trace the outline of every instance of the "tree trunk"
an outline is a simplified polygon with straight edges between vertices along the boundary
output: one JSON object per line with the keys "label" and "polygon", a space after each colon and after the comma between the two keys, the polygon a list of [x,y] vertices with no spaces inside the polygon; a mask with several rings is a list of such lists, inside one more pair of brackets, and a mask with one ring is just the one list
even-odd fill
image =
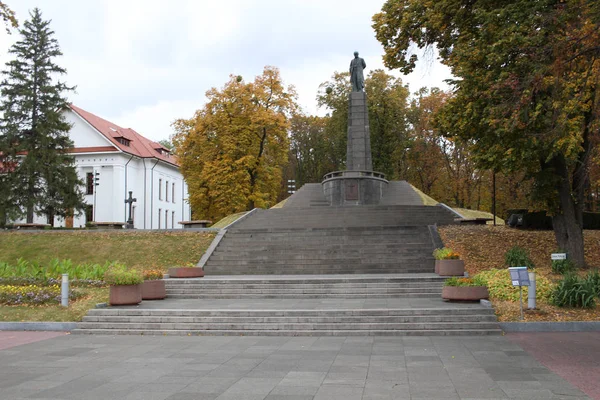
{"label": "tree trunk", "polygon": [[570,259],[579,267],[585,267],[583,233],[581,221],[579,217],[581,213],[578,209],[582,207],[582,204],[577,204],[572,194],[568,170],[565,161],[562,157],[556,157],[553,161],[557,174],[561,176],[557,186],[559,197],[560,211],[553,218],[553,227],[558,246],[562,250],[566,251]]}

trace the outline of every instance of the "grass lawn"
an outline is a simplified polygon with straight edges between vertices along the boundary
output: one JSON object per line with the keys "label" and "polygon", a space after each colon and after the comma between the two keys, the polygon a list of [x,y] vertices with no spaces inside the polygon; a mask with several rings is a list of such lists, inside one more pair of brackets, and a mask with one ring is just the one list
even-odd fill
{"label": "grass lawn", "polygon": [[235,221],[247,213],[246,211],[238,213],[232,214],[231,214],[223,218],[216,223],[210,226],[212,228],[217,228],[221,229],[226,227],[228,225]]}
{"label": "grass lawn", "polygon": [[14,232],[6,232],[0,233],[0,261],[13,263],[19,258],[46,263],[53,259],[71,259],[74,264],[85,263],[94,263],[103,264],[107,261],[118,261],[132,267],[153,267],[165,269],[171,266],[181,265],[189,263],[197,263],[214,237],[214,233],[196,232],[142,232],[120,231],[103,232],[85,231],[56,231],[40,233]]}
{"label": "grass lawn", "polygon": [[80,321],[90,308],[94,308],[96,304],[108,301],[108,288],[77,288],[78,291],[84,292],[86,296],[75,301],[71,301],[69,307],[65,308],[59,305],[35,306],[4,306],[0,305],[0,322],[21,322],[25,321],[30,322],[46,321],[61,322]]}
{"label": "grass lawn", "polygon": [[[467,272],[472,276],[478,272],[495,268],[499,269],[506,268],[504,264],[504,253],[516,244],[528,250],[535,267],[536,273],[544,276],[554,282],[560,280],[563,276],[552,273],[550,255],[557,250],[557,246],[553,231],[538,231],[514,229],[506,226],[462,226],[452,225],[439,228],[440,233],[446,246],[451,248],[459,253],[464,261]],[[567,321],[600,320],[600,300],[594,309],[559,308],[538,299],[537,304],[538,310],[525,312],[525,321]],[[589,268],[600,268],[600,231],[589,231],[584,231],[586,261]],[[492,300],[500,321],[518,321],[520,312],[518,302]],[[588,271],[580,271],[582,275]]]}

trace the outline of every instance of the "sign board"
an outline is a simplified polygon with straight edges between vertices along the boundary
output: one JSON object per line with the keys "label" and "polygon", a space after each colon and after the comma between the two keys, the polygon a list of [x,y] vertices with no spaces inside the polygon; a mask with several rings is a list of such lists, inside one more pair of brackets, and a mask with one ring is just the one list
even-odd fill
{"label": "sign board", "polygon": [[563,260],[567,259],[567,254],[565,253],[552,253],[551,255],[551,259],[554,260]]}
{"label": "sign board", "polygon": [[512,284],[514,286],[530,286],[529,277],[527,267],[510,267],[509,270],[511,278]]}

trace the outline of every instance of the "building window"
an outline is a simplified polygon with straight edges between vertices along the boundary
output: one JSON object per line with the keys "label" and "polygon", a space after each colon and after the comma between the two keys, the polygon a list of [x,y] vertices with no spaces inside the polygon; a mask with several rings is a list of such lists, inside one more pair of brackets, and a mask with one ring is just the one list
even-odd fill
{"label": "building window", "polygon": [[159,196],[159,200],[162,200],[162,179],[159,179],[159,191],[158,189]]}
{"label": "building window", "polygon": [[88,195],[92,195],[94,192],[94,177],[93,172],[91,172],[86,174],[86,183],[87,189],[86,194]]}
{"label": "building window", "polygon": [[172,203],[175,203],[175,183],[172,183]]}
{"label": "building window", "polygon": [[91,222],[93,222],[93,205],[86,205],[85,209],[85,213],[86,223]]}
{"label": "building window", "polygon": [[168,229],[168,210],[165,210],[165,229]]}
{"label": "building window", "polygon": [[161,223],[162,209],[159,209],[158,212],[158,229],[162,228],[161,227]]}
{"label": "building window", "polygon": [[166,181],[165,184],[165,201],[168,202],[169,202],[169,198],[168,196],[169,192],[168,188],[169,190],[169,181]]}
{"label": "building window", "polygon": [[130,140],[127,139],[123,137],[117,137],[116,140],[120,143],[128,147],[130,146]]}
{"label": "building window", "polygon": [[175,225],[175,213],[173,210],[172,215],[172,229],[174,229]]}

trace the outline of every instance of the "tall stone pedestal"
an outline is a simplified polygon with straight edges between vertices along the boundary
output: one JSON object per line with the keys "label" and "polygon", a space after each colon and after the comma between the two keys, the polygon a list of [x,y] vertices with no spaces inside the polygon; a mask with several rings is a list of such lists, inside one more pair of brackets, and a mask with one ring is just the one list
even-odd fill
{"label": "tall stone pedestal", "polygon": [[366,93],[362,92],[351,92],[349,100],[349,111],[348,122],[346,171],[337,171],[325,175],[322,184],[325,197],[332,206],[357,205],[374,205],[379,204],[388,183],[384,174],[372,171],[372,164],[368,113]]}

